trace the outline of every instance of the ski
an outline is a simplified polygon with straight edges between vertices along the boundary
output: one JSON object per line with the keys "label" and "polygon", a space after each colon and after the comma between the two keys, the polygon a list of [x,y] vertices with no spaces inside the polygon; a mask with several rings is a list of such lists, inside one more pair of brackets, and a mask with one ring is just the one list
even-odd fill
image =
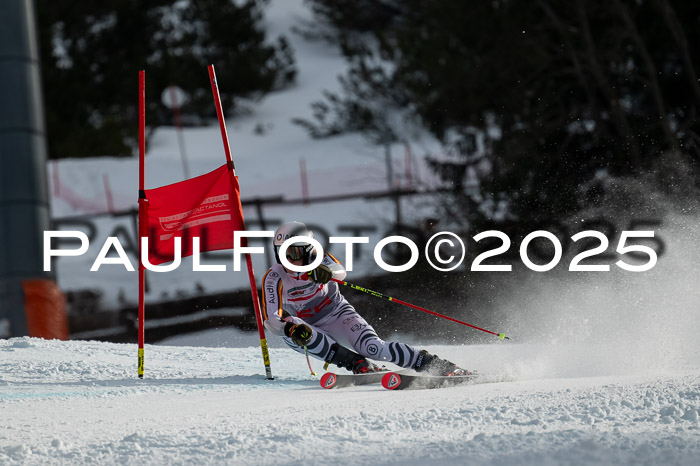
{"label": "ski", "polygon": [[331,372],[327,372],[321,377],[320,382],[321,387],[325,389],[341,388],[345,387],[377,383],[381,382],[384,375],[388,373],[387,369],[380,371],[363,374],[338,374]]}
{"label": "ski", "polygon": [[395,372],[384,373],[381,382],[383,387],[389,390],[420,389],[432,389],[458,385],[473,382],[479,378],[477,374],[449,376],[413,375],[402,374]]}

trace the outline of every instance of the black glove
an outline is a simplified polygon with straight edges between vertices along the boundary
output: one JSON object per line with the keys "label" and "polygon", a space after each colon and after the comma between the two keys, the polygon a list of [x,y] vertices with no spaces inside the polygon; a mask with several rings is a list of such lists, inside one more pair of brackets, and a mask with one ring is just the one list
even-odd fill
{"label": "black glove", "polygon": [[320,265],[314,270],[309,274],[309,278],[314,282],[323,284],[327,283],[332,279],[333,273],[331,269],[327,265]]}
{"label": "black glove", "polygon": [[297,324],[292,322],[288,322],[285,326],[285,334],[293,340],[295,344],[302,347],[307,346],[310,342],[312,338],[312,329],[305,324]]}

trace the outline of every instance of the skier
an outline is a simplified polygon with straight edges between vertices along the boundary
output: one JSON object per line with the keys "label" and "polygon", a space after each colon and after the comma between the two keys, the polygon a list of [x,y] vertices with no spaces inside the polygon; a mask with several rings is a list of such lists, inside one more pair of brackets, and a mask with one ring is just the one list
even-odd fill
{"label": "skier", "polygon": [[[337,259],[326,252],[319,267],[307,273],[299,273],[287,269],[280,263],[279,248],[285,240],[297,236],[313,238],[313,233],[302,222],[289,222],[282,225],[276,230],[273,242],[277,263],[266,272],[262,280],[263,296],[263,315],[265,328],[274,334],[281,335],[288,346],[304,354],[304,346],[310,355],[358,374],[383,370],[367,358],[386,361],[430,375],[467,375],[471,373],[424,350],[420,351],[406,344],[395,342],[386,342],[379,337],[373,328],[340,293],[338,284],[330,279],[344,280],[347,272]],[[297,266],[308,265],[316,259],[316,250],[312,244],[295,243],[286,250],[286,257],[290,263]]]}

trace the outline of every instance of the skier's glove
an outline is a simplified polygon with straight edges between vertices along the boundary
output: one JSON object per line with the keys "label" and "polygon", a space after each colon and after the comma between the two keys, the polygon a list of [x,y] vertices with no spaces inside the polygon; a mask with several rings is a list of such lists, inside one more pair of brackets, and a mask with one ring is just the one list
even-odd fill
{"label": "skier's glove", "polygon": [[323,284],[327,283],[332,279],[333,273],[331,269],[327,265],[320,265],[314,270],[309,274],[309,278],[314,282]]}
{"label": "skier's glove", "polygon": [[294,343],[301,347],[306,346],[309,344],[312,338],[312,329],[305,324],[297,324],[292,322],[288,322],[285,326],[285,334],[292,339]]}

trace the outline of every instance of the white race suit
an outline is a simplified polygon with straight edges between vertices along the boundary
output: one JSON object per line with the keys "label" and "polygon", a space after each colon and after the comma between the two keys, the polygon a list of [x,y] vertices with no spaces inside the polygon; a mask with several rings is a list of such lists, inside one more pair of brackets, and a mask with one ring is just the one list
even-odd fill
{"label": "white race suit", "polygon": [[[386,342],[377,336],[373,328],[340,293],[338,284],[332,281],[326,284],[316,283],[308,279],[306,273],[287,272],[281,264],[275,264],[265,274],[262,280],[263,298],[262,310],[265,328],[272,333],[284,336],[284,341],[292,348],[302,353],[305,351],[284,334],[284,329],[287,322],[304,323],[312,328],[312,338],[307,347],[309,354],[321,360],[325,360],[333,343],[352,349],[363,357],[380,361],[387,361],[402,367],[412,368],[416,361],[419,351],[408,345],[396,342]],[[334,279],[343,280],[346,275],[345,269],[336,258],[326,252],[321,263],[332,269]]]}

